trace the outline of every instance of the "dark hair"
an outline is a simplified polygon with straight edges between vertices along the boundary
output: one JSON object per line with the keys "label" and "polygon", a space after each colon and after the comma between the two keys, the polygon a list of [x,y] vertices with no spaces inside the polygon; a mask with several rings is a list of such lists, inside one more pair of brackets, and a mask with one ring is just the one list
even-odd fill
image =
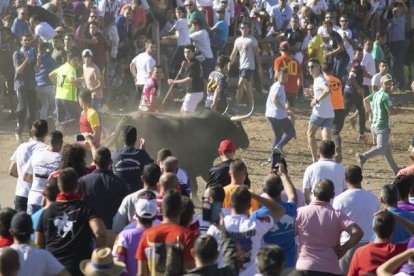
{"label": "dark hair", "polygon": [[260,248],[257,253],[256,260],[256,264],[259,271],[263,276],[280,275],[283,269],[285,261],[285,256],[282,248],[277,245],[269,244]]}
{"label": "dark hair", "polygon": [[94,161],[97,166],[102,169],[108,169],[111,163],[111,153],[109,149],[105,147],[102,147],[96,150]]}
{"label": "dark hair", "polygon": [[157,154],[157,159],[162,162],[163,161],[168,157],[173,155],[172,154],[172,153],[170,149],[164,148],[160,150],[159,150]]}
{"label": "dark hair", "polygon": [[263,191],[268,194],[271,198],[279,197],[284,188],[283,185],[282,181],[279,175],[271,174],[265,177],[264,186]]}
{"label": "dark hair", "polygon": [[92,99],[91,92],[88,90],[82,90],[79,94],[79,96],[78,97],[85,103],[90,105],[92,103]]}
{"label": "dark hair", "polygon": [[314,195],[317,199],[321,201],[328,202],[333,198],[335,194],[334,185],[332,181],[328,179],[321,179],[315,184],[314,191]]}
{"label": "dark hair", "polygon": [[12,275],[20,269],[20,262],[19,255],[17,251],[10,247],[6,247],[1,250],[0,257],[0,274],[5,275]]}
{"label": "dark hair", "polygon": [[163,216],[167,217],[168,218],[179,218],[182,212],[182,200],[181,195],[178,191],[173,189],[170,189],[165,192],[162,203]]}
{"label": "dark hair", "polygon": [[59,190],[56,179],[56,178],[51,177],[53,178],[49,178],[48,182],[43,193],[43,196],[51,202],[55,202],[58,194],[59,194]]}
{"label": "dark hair", "polygon": [[176,11],[180,11],[185,14],[186,14],[186,10],[185,7],[181,6],[180,7],[176,7],[175,11],[176,9]]}
{"label": "dark hair", "polygon": [[189,23],[199,26],[201,26],[200,21],[198,19],[194,19]]}
{"label": "dark hair", "polygon": [[136,127],[130,125],[126,125],[125,127],[124,125],[123,136],[123,140],[125,144],[129,146],[133,146],[136,143],[137,139],[137,131]]}
{"label": "dark hair", "polygon": [[68,61],[71,60],[78,58],[82,57],[81,56],[81,55],[80,51],[75,49],[71,49],[71,50],[67,52],[67,59]]}
{"label": "dark hair", "polygon": [[218,256],[218,244],[215,238],[211,236],[206,234],[201,234],[196,240],[194,246],[194,253],[197,258],[204,264],[210,264],[215,262]]}
{"label": "dark hair", "polygon": [[389,63],[387,59],[384,59],[379,62],[382,63],[388,66],[389,66]]}
{"label": "dark hair", "polygon": [[363,52],[363,48],[358,46],[359,47],[357,47],[353,50],[356,52]]}
{"label": "dark hair", "polygon": [[329,140],[325,140],[320,143],[319,150],[321,154],[324,158],[329,158],[329,159],[333,157],[335,153],[335,145],[333,141]]}
{"label": "dark hair", "polygon": [[50,140],[50,144],[55,147],[61,147],[63,143],[63,136],[62,132],[58,131],[59,130],[55,130],[49,133]]}
{"label": "dark hair", "polygon": [[74,169],[72,168],[66,168],[62,170],[61,169],[58,179],[58,185],[60,192],[64,193],[68,193],[75,192],[78,187],[78,175]]}
{"label": "dark hair", "polygon": [[324,62],[322,65],[322,72],[328,73],[332,73],[333,71],[333,65],[330,63]]}
{"label": "dark hair", "polygon": [[385,37],[389,34],[387,32],[383,31],[379,32],[377,32],[376,35],[375,39],[378,40],[383,37]]}
{"label": "dark hair", "polygon": [[12,218],[16,213],[17,212],[13,209],[7,207],[0,210],[0,235],[3,237],[9,237],[11,236],[9,232],[10,227]]}
{"label": "dark hair", "polygon": [[246,185],[242,185],[239,187],[231,194],[230,199],[231,205],[237,214],[244,214],[250,208],[251,194],[247,186]]}
{"label": "dark hair", "polygon": [[183,210],[180,217],[180,221],[179,224],[184,227],[188,227],[192,221],[192,220],[194,213],[194,205],[192,201],[189,197],[183,196],[182,199],[182,210]]}
{"label": "dark hair", "polygon": [[217,67],[221,68],[225,68],[223,67],[230,62],[230,58],[226,55],[220,55],[217,59]]}
{"label": "dark hair", "polygon": [[399,195],[402,200],[408,200],[409,194],[411,189],[414,184],[414,175],[412,174],[410,175],[402,176],[398,176],[394,179],[394,183],[393,183],[396,187],[398,191]]}
{"label": "dark hair", "polygon": [[144,218],[137,216],[138,220],[140,224],[147,227],[151,227],[153,222],[156,218],[156,216],[152,218]]}
{"label": "dark hair", "polygon": [[149,47],[151,45],[156,45],[156,42],[155,41],[151,39],[147,39],[145,42],[145,48]]}
{"label": "dark hair", "polygon": [[315,58],[312,58],[308,60],[308,64],[310,62],[320,65],[320,61],[319,60]]}
{"label": "dark hair", "polygon": [[395,219],[393,215],[388,211],[379,211],[374,217],[374,222],[373,229],[377,236],[382,239],[390,239],[393,233],[395,226]]}
{"label": "dark hair", "polygon": [[38,120],[33,123],[31,130],[32,135],[36,137],[37,138],[42,138],[46,136],[48,132],[48,124],[46,120],[40,119],[42,120]]}
{"label": "dark hair", "polygon": [[151,187],[156,187],[161,175],[161,171],[160,167],[156,164],[155,163],[152,163],[145,165],[143,170],[142,177],[143,181]]}
{"label": "dark hair", "polygon": [[75,144],[67,144],[63,146],[62,153],[61,162],[59,168],[60,169],[62,169],[70,167],[74,169],[77,173],[80,177],[81,176],[85,175],[87,171],[86,168],[86,161],[85,163],[86,152],[84,148],[79,144],[77,143],[73,143]]}
{"label": "dark hair", "polygon": [[216,185],[209,187],[209,194],[215,203],[216,202],[223,202],[225,198],[225,192],[222,186],[220,185]]}
{"label": "dark hair", "polygon": [[185,45],[184,48],[185,49],[191,50],[194,54],[195,52],[195,46],[190,44],[191,45]]}
{"label": "dark hair", "polygon": [[347,167],[345,173],[345,180],[349,183],[355,185],[360,185],[363,179],[362,170],[359,166],[353,165],[351,165]]}
{"label": "dark hair", "polygon": [[385,204],[390,205],[394,205],[398,203],[399,198],[398,191],[396,185],[390,184],[386,184],[388,185],[384,185],[381,189],[381,197],[382,197]]}
{"label": "dark hair", "polygon": [[175,190],[177,189],[177,185],[179,185],[178,179],[175,173],[165,173],[161,175],[159,182],[160,182],[160,186],[164,189],[164,192],[171,189]]}

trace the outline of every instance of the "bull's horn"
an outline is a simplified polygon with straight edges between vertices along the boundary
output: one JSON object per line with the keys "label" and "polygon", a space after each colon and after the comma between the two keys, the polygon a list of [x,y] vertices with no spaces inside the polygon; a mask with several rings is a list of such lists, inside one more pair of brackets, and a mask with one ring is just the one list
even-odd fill
{"label": "bull's horn", "polygon": [[235,116],[230,117],[230,120],[234,122],[246,120],[244,119],[247,119],[252,116],[254,112],[254,108],[255,106],[253,105],[250,112],[248,114]]}

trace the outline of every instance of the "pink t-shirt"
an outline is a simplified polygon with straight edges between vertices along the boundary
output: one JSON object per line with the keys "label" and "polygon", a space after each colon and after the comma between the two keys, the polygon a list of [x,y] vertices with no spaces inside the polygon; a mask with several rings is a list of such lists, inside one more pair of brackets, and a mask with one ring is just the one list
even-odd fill
{"label": "pink t-shirt", "polygon": [[315,200],[311,202],[308,206],[302,207],[298,209],[296,220],[296,227],[298,238],[299,250],[298,259],[296,265],[296,270],[307,270],[337,274],[342,274],[339,264],[338,257],[335,252],[335,249],[340,243],[341,232],[355,223],[349,219],[347,215],[339,211],[334,210],[332,206],[328,202],[324,202]]}
{"label": "pink t-shirt", "polygon": [[158,96],[158,85],[155,79],[151,78],[145,83],[145,85],[143,91],[139,108],[144,111],[155,112],[156,110],[156,105],[150,103],[150,99],[151,95],[156,96]]}

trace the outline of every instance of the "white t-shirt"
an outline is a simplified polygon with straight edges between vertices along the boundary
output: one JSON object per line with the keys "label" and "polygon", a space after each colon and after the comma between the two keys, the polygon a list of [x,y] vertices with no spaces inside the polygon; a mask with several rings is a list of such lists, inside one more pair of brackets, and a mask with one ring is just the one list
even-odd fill
{"label": "white t-shirt", "polygon": [[287,101],[286,99],[286,95],[284,90],[284,86],[279,83],[280,82],[275,82],[271,87],[269,93],[266,104],[266,108],[265,115],[266,117],[275,118],[279,120],[284,119],[288,117],[288,114],[286,110],[279,107],[274,103],[274,99],[277,98],[282,105],[285,105]]}
{"label": "white t-shirt", "polygon": [[[327,96],[320,101],[317,105],[313,107],[313,114],[317,115],[318,117],[327,118],[333,118],[334,116],[334,110],[331,101],[331,96],[329,93],[328,96]],[[314,97],[318,99],[320,98],[323,93],[323,91],[326,87],[330,88],[326,80],[321,73],[320,75],[315,78],[314,79],[313,85]]]}
{"label": "white t-shirt", "polygon": [[48,177],[50,173],[57,170],[59,166],[61,158],[61,154],[57,152],[53,152],[45,148],[33,154],[26,164],[23,170],[23,173],[28,173],[32,175],[32,184],[28,196],[28,204],[37,205],[41,205],[42,198],[42,194],[46,186]]}
{"label": "white t-shirt", "polygon": [[213,1],[211,0],[196,0],[196,3],[197,7],[212,7],[213,3]]}
{"label": "white t-shirt", "polygon": [[374,75],[371,81],[371,85],[373,86],[377,86],[379,88],[381,87],[381,83],[380,80],[382,76],[381,73],[378,73]]}
{"label": "white t-shirt", "polygon": [[328,179],[332,181],[335,187],[335,196],[337,196],[343,192],[347,188],[345,180],[345,167],[341,164],[337,163],[332,159],[321,158],[317,161],[306,168],[303,179],[303,189],[311,189],[313,192],[314,185],[321,179]]}
{"label": "white t-shirt", "polygon": [[42,149],[48,146],[45,143],[37,141],[30,141],[32,142],[21,143],[13,154],[10,160],[16,163],[17,167],[18,176],[16,188],[15,195],[23,197],[28,197],[29,192],[31,184],[23,180],[24,175],[23,168],[26,163],[35,151]]}
{"label": "white t-shirt", "polygon": [[[224,224],[226,231],[230,237],[234,239],[239,246],[242,252],[243,260],[241,260],[241,266],[239,269],[239,276],[249,276],[253,275],[257,272],[255,260],[258,251],[261,246],[261,241],[264,235],[273,227],[274,223],[273,218],[269,216],[257,219],[253,219],[245,215],[231,215],[224,217]],[[207,233],[215,238],[220,245],[220,230],[215,225],[211,225],[207,232]],[[220,255],[219,266],[223,263],[222,253]]]}
{"label": "white t-shirt", "polygon": [[[317,33],[323,37],[328,37],[329,35],[326,29],[325,25],[323,25],[319,27]],[[334,25],[333,28],[334,31],[338,32],[339,29],[340,31],[340,27],[336,25]]]}
{"label": "white t-shirt", "polygon": [[[363,52],[363,58],[361,64],[367,72],[373,76],[376,72],[376,66],[375,61],[371,53],[370,53],[365,50]],[[363,85],[371,85],[371,78],[364,77],[363,81]]]}
{"label": "white t-shirt", "polygon": [[[336,197],[335,197],[332,204],[334,209],[346,214],[349,218],[360,226],[364,233],[364,234],[360,242],[368,242],[370,241],[372,226],[372,219],[374,215],[380,208],[380,203],[377,197],[371,192],[361,189],[349,189]],[[349,238],[349,234],[344,232],[343,232],[341,236],[341,244],[345,243]]]}
{"label": "white t-shirt", "polygon": [[186,19],[187,18],[179,18],[175,23],[173,27],[175,30],[175,34],[177,38],[177,46],[183,46],[191,44],[191,40],[190,40],[188,23]]}
{"label": "white t-shirt", "polygon": [[46,22],[40,22],[35,28],[34,32],[36,37],[40,37],[41,38],[43,42],[47,42],[51,40],[55,34],[55,30]]}
{"label": "white t-shirt", "polygon": [[239,68],[242,69],[247,69],[254,70],[255,68],[255,53],[254,51],[255,47],[258,47],[258,43],[255,37],[250,36],[248,37],[239,37],[235,40],[234,45],[234,46],[238,51],[240,55],[239,62]]}
{"label": "white t-shirt", "polygon": [[344,30],[340,28],[337,31],[343,39],[344,47],[351,61],[353,60],[354,54],[353,46],[351,45],[345,37],[345,36],[351,39],[353,38],[352,31],[349,29]]}
{"label": "white t-shirt", "polygon": [[136,68],[137,75],[136,78],[136,85],[145,85],[145,84],[150,77],[150,74],[152,69],[156,64],[156,62],[154,58],[146,52],[145,52],[138,54],[131,62]]}
{"label": "white t-shirt", "polygon": [[193,41],[193,43],[197,51],[206,58],[210,59],[214,57],[213,56],[210,44],[210,40],[208,32],[204,29],[203,29],[190,33],[190,37]]}
{"label": "white t-shirt", "polygon": [[27,244],[14,244],[10,246],[10,247],[17,251],[19,255],[20,269],[17,275],[18,276],[34,275],[41,276],[56,275],[65,269],[63,265],[48,251],[43,249],[34,248]]}
{"label": "white t-shirt", "polygon": [[279,31],[285,31],[282,27],[285,21],[289,21],[292,17],[292,10],[289,5],[286,5],[281,11],[279,5],[277,5],[272,7],[269,14],[273,19],[273,20],[276,24],[276,30]]}

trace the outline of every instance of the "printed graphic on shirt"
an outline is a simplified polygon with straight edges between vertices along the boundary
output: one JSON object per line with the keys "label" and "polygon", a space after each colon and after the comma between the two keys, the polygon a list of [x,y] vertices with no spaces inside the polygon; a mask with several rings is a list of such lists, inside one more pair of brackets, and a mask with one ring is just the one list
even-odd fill
{"label": "printed graphic on shirt", "polygon": [[145,253],[147,257],[148,263],[148,267],[152,275],[165,275],[165,271],[180,271],[181,269],[179,263],[181,263],[183,250],[183,245],[178,241],[174,243],[159,243],[149,242],[148,245],[150,246],[145,249]]}
{"label": "printed graphic on shirt", "polygon": [[76,221],[77,220],[70,220],[69,214],[70,215],[80,211],[80,207],[79,209],[77,209],[67,213],[65,212],[60,216],[55,217],[53,220],[54,226],[57,227],[57,233],[58,237],[60,237],[64,238],[70,233],[73,238],[74,233],[73,230],[73,226]]}
{"label": "printed graphic on shirt", "polygon": [[256,230],[249,230],[251,231],[237,233],[233,232],[226,232],[227,236],[231,238],[235,241],[236,245],[237,253],[237,257],[239,264],[239,266],[241,271],[245,270],[251,261],[251,258],[253,258],[256,256],[252,256],[252,243],[253,243],[251,238],[255,236],[256,234]]}
{"label": "printed graphic on shirt", "polygon": [[290,232],[294,227],[295,219],[291,216],[285,214],[279,221],[278,223],[274,224],[274,226],[268,231],[270,232],[285,231],[279,233],[282,234],[285,232]]}

